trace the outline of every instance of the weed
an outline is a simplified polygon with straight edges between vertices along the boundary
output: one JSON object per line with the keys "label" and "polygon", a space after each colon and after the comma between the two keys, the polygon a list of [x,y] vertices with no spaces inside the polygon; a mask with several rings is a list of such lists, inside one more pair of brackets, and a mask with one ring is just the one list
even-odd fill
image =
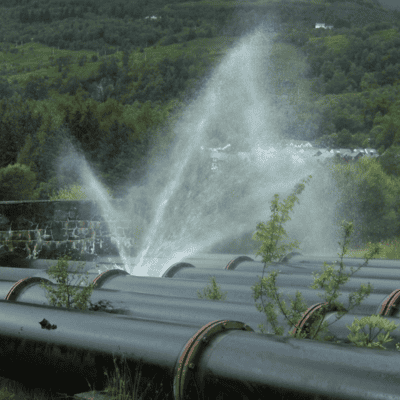
{"label": "weed", "polygon": [[[51,305],[59,307],[76,308],[82,310],[97,311],[101,311],[115,314],[119,314],[120,311],[114,309],[109,301],[105,300],[101,300],[96,303],[92,303],[89,299],[94,289],[94,283],[87,285],[87,279],[88,271],[86,274],[86,278],[79,281],[75,286],[79,286],[83,280],[87,286],[82,289],[78,287],[75,287],[70,284],[72,280],[67,280],[69,275],[68,270],[68,261],[72,258],[66,255],[63,257],[59,257],[57,265],[56,265],[48,269],[47,274],[51,277],[55,277],[58,284],[57,290],[45,282],[43,282],[39,285],[47,291],[46,298],[48,298]],[[85,263],[81,263],[72,274],[72,278],[75,278],[75,273],[84,268]]]}
{"label": "weed", "polygon": [[[279,204],[279,195],[275,194],[270,207],[272,214],[271,219],[267,224],[260,222],[257,226],[257,230],[253,236],[254,240],[261,242],[260,248],[255,255],[261,255],[264,266],[260,282],[251,287],[254,294],[254,301],[261,300],[261,305],[256,303],[256,308],[267,316],[267,320],[271,323],[275,335],[283,335],[284,329],[277,325],[277,314],[275,310],[276,304],[286,319],[289,326],[294,327],[308,308],[301,293],[297,290],[295,301],[290,296],[291,308],[287,309],[285,301],[281,300],[275,284],[278,272],[272,271],[266,278],[264,275],[267,265],[273,261],[280,260],[287,252],[300,247],[297,241],[278,247],[278,242],[288,235],[281,225],[290,219],[289,213],[298,199],[296,195],[301,194],[305,186],[302,182],[296,186],[294,193],[284,200],[284,204]],[[330,265],[324,262],[322,275],[314,272],[314,284],[309,287],[314,289],[321,288],[325,289],[325,295],[318,295],[326,301],[315,314],[311,326],[295,333],[291,331],[288,335],[300,338],[308,338],[327,341],[333,337],[321,338],[321,334],[327,331],[329,325],[326,321],[322,323],[326,310],[337,310],[336,321],[341,318],[353,308],[358,305],[370,294],[373,289],[371,285],[361,285],[359,290],[349,294],[349,308],[345,308],[342,303],[336,301],[340,293],[338,292],[339,286],[347,282],[350,276],[368,264],[369,259],[379,254],[382,250],[381,244],[369,245],[365,258],[365,263],[356,270],[351,268],[352,274],[343,274],[343,258],[348,249],[349,238],[353,231],[353,222],[342,221],[342,227],[344,231],[344,239],[341,257],[339,272],[335,270],[334,264]],[[367,325],[371,328],[378,327],[389,332],[394,330],[397,326],[388,322],[385,318],[374,315],[369,317],[363,317],[361,321],[355,320],[349,329],[352,333],[347,338],[358,346],[385,348],[381,345],[390,341],[389,334],[379,336],[377,342],[361,333],[360,329]],[[209,299],[219,299],[220,294],[217,289],[215,279],[213,279],[213,291]],[[264,304],[263,294],[273,300]],[[264,327],[261,323],[258,327],[262,333],[270,333],[265,331]],[[400,342],[395,346],[400,351]]]}
{"label": "weed", "polygon": [[211,288],[207,287],[203,290],[203,296],[198,290],[197,293],[199,298],[207,298],[211,300],[225,300],[226,298],[226,291],[223,295],[220,291],[220,286],[218,286],[216,282],[215,277],[211,277],[210,279],[212,287]]}
{"label": "weed", "polygon": [[[107,399],[114,399],[125,400],[136,399],[141,400],[147,398],[145,396],[152,387],[154,389],[154,385],[149,382],[146,387],[139,396],[139,387],[138,383],[141,378],[141,371],[142,361],[139,361],[137,368],[136,375],[135,384],[133,385],[130,374],[127,377],[126,371],[130,372],[129,368],[125,367],[123,375],[122,377],[114,356],[113,360],[116,373],[111,379],[106,371],[104,373],[107,377],[107,385],[103,392]],[[157,396],[152,398],[157,399],[160,394],[165,394],[162,383],[159,388],[154,390]],[[88,400],[92,400],[94,397],[94,390],[91,388],[93,397],[88,396]],[[89,388],[91,386],[88,381]]]}
{"label": "weed", "polygon": [[[381,349],[385,349],[385,347],[381,345],[388,342],[394,340],[389,338],[389,333],[398,327],[400,325],[394,323],[387,320],[383,317],[378,315],[373,315],[369,317],[364,317],[359,320],[356,318],[351,326],[347,325],[348,329],[352,332],[348,337],[356,346],[371,347],[377,347]],[[378,336],[378,342],[373,342],[370,336],[371,334],[371,330],[376,327],[381,328],[379,332],[383,329],[387,331],[386,336],[382,333],[377,334]],[[360,332],[360,329],[364,327],[369,324],[370,330],[369,334],[364,332]],[[399,343],[395,346],[399,349]]]}
{"label": "weed", "polygon": [[[66,254],[64,257],[60,257],[57,264],[48,269],[47,274],[51,277],[57,278],[56,279],[58,286],[54,288],[45,282],[41,282],[40,286],[46,290],[47,290],[46,297],[49,301],[51,305],[58,307],[67,307],[68,309],[74,306],[82,310],[87,310],[87,303],[94,289],[94,284],[92,283],[82,289],[71,285],[71,280],[68,279],[69,275],[68,270],[68,261],[72,258]],[[77,271],[83,269],[86,263],[82,263],[72,274],[72,278],[74,278]],[[81,279],[76,286],[79,286],[82,281]],[[87,285],[87,276],[84,280]]]}

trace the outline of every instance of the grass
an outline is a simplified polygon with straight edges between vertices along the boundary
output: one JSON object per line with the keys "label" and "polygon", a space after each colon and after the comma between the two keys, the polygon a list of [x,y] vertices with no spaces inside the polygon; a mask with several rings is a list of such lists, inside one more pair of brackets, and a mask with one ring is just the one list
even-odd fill
{"label": "grass", "polygon": [[[372,258],[378,258],[398,260],[400,259],[400,239],[396,238],[398,239],[383,241],[379,242],[382,247],[382,253],[379,257],[377,256]],[[357,248],[357,246],[353,249],[348,251],[349,257],[358,258],[364,258],[367,251],[372,246],[371,242],[366,244],[368,245]]]}
{"label": "grass", "polygon": [[[111,379],[105,371],[104,373],[107,377],[107,387],[102,391],[96,391],[91,388],[91,391],[86,393],[87,395],[86,400],[95,400],[96,393],[100,392],[102,396],[105,400],[127,400],[129,399],[142,400],[149,399],[145,396],[150,390],[153,396],[149,397],[153,400],[171,399],[171,390],[167,391],[162,388],[162,383],[158,388],[148,383],[146,389],[138,394],[138,386],[141,378],[140,365],[137,372],[134,383],[133,384],[128,368],[124,369],[122,376],[114,358],[115,373]],[[78,399],[84,399],[81,397],[68,396],[65,394],[52,392],[48,390],[38,388],[33,390],[18,382],[13,380],[0,378],[0,400],[56,400],[65,399],[69,400]]]}

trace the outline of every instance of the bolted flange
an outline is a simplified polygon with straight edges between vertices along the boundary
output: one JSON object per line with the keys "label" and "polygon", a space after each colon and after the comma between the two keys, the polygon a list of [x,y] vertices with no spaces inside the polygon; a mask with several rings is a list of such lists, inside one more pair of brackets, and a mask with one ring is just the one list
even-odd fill
{"label": "bolted flange", "polygon": [[173,387],[175,400],[184,400],[186,392],[190,389],[189,385],[194,377],[197,388],[201,382],[196,382],[196,366],[204,349],[210,342],[217,335],[228,330],[240,330],[253,331],[253,329],[247,325],[239,321],[217,320],[218,321],[213,321],[200,328],[189,340],[184,347],[177,360],[177,363],[175,369]]}
{"label": "bolted flange", "polygon": [[5,300],[16,301],[18,297],[22,292],[23,291],[29,287],[38,283],[39,282],[44,282],[49,284],[52,285],[52,282],[45,278],[39,277],[29,277],[20,280],[13,285],[7,294],[5,298]]}

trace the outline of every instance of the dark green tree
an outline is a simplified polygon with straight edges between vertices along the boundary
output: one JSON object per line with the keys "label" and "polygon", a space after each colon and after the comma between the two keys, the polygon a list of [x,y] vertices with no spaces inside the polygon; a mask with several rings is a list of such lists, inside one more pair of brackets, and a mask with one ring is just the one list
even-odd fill
{"label": "dark green tree", "polygon": [[42,100],[48,97],[48,88],[45,78],[32,75],[26,85],[24,96],[24,98],[27,98],[35,100]]}
{"label": "dark green tree", "polygon": [[96,117],[90,109],[91,108],[87,108],[85,113],[83,116],[78,110],[74,115],[70,115],[68,111],[65,118],[65,122],[70,131],[72,136],[75,137],[82,147],[83,151],[90,157],[97,152],[98,146],[101,139],[100,125]]}
{"label": "dark green tree", "polygon": [[122,57],[123,67],[126,69],[128,69],[129,57],[129,53],[126,49],[124,52],[123,50],[123,59]]}
{"label": "dark green tree", "polygon": [[29,169],[26,165],[15,164],[13,165],[9,165],[4,168],[0,168],[0,197],[1,201],[35,200],[37,199],[37,195],[33,192],[36,185],[36,174]]}
{"label": "dark green tree", "polygon": [[36,133],[42,122],[41,116],[34,118],[31,113],[28,105],[24,104],[24,101],[20,95],[15,92],[11,98],[0,100],[0,147],[2,150],[0,153],[0,168],[6,167],[7,165],[15,163],[19,152],[24,144],[27,135]]}
{"label": "dark green tree", "polygon": [[79,66],[82,67],[84,66],[87,60],[87,56],[85,55],[83,55],[80,59],[78,63]]}

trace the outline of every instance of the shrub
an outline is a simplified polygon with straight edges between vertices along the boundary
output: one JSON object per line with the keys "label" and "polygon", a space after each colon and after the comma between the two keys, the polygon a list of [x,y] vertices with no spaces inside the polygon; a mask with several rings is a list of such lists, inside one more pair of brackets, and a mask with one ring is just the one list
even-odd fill
{"label": "shrub", "polygon": [[[96,303],[92,303],[89,299],[94,289],[94,284],[92,283],[82,288],[75,288],[70,284],[71,280],[67,280],[68,274],[68,261],[72,258],[68,256],[64,256],[59,258],[57,265],[50,268],[47,272],[49,276],[55,277],[58,284],[57,289],[43,282],[39,285],[47,291],[46,298],[48,298],[51,305],[59,307],[75,308],[83,310],[108,312],[114,314],[120,314],[124,312],[113,308],[110,302],[106,300],[101,300]],[[82,263],[72,274],[72,279],[78,271],[84,267],[85,263]],[[81,279],[75,286],[79,286],[82,281]],[[87,285],[87,276],[84,280]]]}
{"label": "shrub", "polygon": [[[58,285],[56,289],[44,282],[41,282],[40,286],[47,290],[46,297],[49,301],[51,305],[58,307],[67,307],[68,309],[74,307],[83,310],[87,310],[87,304],[94,288],[94,284],[92,283],[83,288],[74,288],[70,283],[72,282],[68,278],[69,275],[68,270],[68,261],[72,258],[66,255],[64,257],[60,257],[57,264],[48,269],[47,274],[51,277],[55,277]],[[72,278],[74,278],[76,272],[84,268],[85,263],[82,263],[72,274]],[[82,281],[81,279],[75,286],[79,286]],[[84,280],[87,285],[87,276]]]}
{"label": "shrub", "polygon": [[[291,309],[286,308],[285,302],[280,300],[280,295],[277,291],[275,283],[278,272],[273,271],[265,278],[264,274],[267,264],[275,260],[280,260],[287,252],[300,247],[297,241],[278,247],[278,241],[287,235],[281,224],[290,219],[288,212],[293,208],[295,201],[299,202],[296,194],[300,194],[304,189],[304,184],[298,184],[294,193],[284,200],[284,205],[278,204],[279,195],[275,195],[271,206],[272,216],[270,221],[266,224],[261,222],[257,226],[257,230],[253,237],[254,240],[261,242],[260,248],[255,255],[261,255],[264,266],[260,282],[251,287],[254,293],[254,301],[261,300],[262,305],[256,304],[256,308],[261,312],[264,312],[272,326],[275,334],[283,335],[283,328],[277,325],[277,315],[275,311],[275,302],[290,326],[295,326],[307,308],[301,293],[297,291],[295,300],[291,299]],[[353,233],[353,222],[341,221],[344,229],[344,239],[341,257],[339,272],[335,271],[334,265],[329,266],[325,261],[321,276],[313,272],[314,284],[309,287],[314,289],[321,288],[325,289],[325,303],[315,314],[315,319],[309,330],[310,339],[325,340],[334,339],[330,337],[321,338],[320,334],[327,330],[329,325],[326,321],[322,323],[325,310],[338,309],[336,321],[357,305],[372,292],[372,285],[361,285],[359,290],[349,295],[350,304],[348,310],[344,308],[343,304],[336,301],[339,295],[338,290],[340,285],[347,282],[349,275],[343,273],[343,258],[348,249],[349,236]],[[388,334],[398,326],[379,316],[374,315],[369,317],[363,317],[359,322],[356,317],[349,329],[352,333],[347,338],[358,346],[384,348],[382,344],[391,341]],[[380,334],[377,342],[373,342],[371,338],[360,332],[360,329],[367,325],[371,328],[377,327],[388,331],[387,335]],[[363,266],[367,265],[369,259],[382,250],[380,244],[376,244],[367,251],[364,264],[356,270],[350,268],[353,274]],[[308,333],[299,331],[295,334],[297,338],[306,338]],[[264,304],[263,297],[265,293],[272,301]],[[209,298],[218,299],[213,291]],[[259,325],[260,332],[265,333],[263,325]],[[395,346],[400,351],[400,342]],[[213,277],[213,288],[217,287]],[[292,332],[288,333],[293,336]]]}
{"label": "shrub", "polygon": [[[50,200],[84,200],[88,199],[88,197],[85,193],[83,187],[77,184],[72,185],[72,186],[59,190],[58,194],[53,193],[51,197],[50,196]],[[113,197],[112,193],[110,189],[107,189],[108,194],[112,197]]]}
{"label": "shrub", "polygon": [[[356,317],[351,326],[346,325],[352,333],[348,335],[348,339],[353,342],[356,346],[371,347],[376,347],[380,349],[386,349],[381,345],[394,340],[389,338],[389,333],[398,327],[400,325],[394,323],[387,320],[383,317],[378,315],[373,315],[368,317],[364,317],[359,320]],[[364,327],[369,324],[370,330],[377,327],[381,328],[379,332],[383,329],[388,332],[385,336],[382,332],[378,334],[378,342],[373,342],[369,335],[364,332],[360,332],[360,329],[364,328]],[[396,346],[399,351],[399,343]]]}
{"label": "shrub", "polygon": [[208,288],[203,289],[203,296],[198,290],[197,293],[199,298],[207,298],[211,300],[225,300],[226,298],[226,291],[224,294],[220,293],[220,288],[221,287],[216,284],[215,277],[211,277],[210,279],[212,287],[211,288],[207,287]]}
{"label": "shrub", "polygon": [[0,169],[0,195],[1,201],[26,200],[36,200],[37,196],[34,191],[34,187],[36,186],[36,175],[28,166],[17,163]]}

